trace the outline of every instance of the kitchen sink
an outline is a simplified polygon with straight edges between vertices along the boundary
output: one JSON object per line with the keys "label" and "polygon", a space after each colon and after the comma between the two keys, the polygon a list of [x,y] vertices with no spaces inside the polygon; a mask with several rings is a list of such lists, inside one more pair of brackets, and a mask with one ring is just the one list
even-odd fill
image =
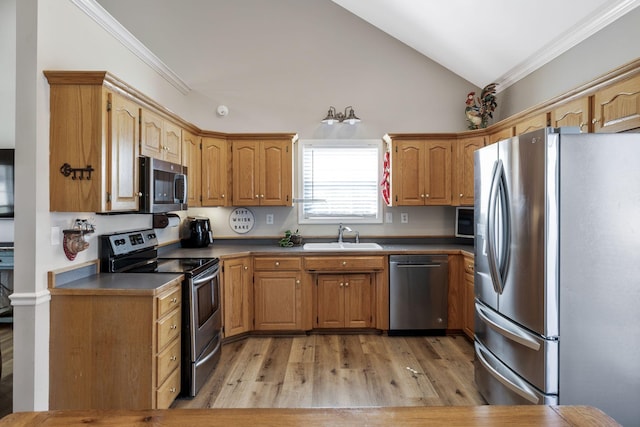
{"label": "kitchen sink", "polygon": [[302,246],[304,250],[327,251],[358,251],[381,250],[382,248],[379,244],[367,242],[363,243],[345,242],[324,242],[320,243],[306,243]]}

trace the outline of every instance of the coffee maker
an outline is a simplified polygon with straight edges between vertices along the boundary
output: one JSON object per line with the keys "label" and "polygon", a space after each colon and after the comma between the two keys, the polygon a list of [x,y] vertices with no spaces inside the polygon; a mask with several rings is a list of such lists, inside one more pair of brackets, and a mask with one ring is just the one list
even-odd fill
{"label": "coffee maker", "polygon": [[198,248],[205,247],[212,243],[213,243],[213,234],[211,228],[209,219],[205,217],[186,217],[183,221],[180,232],[180,238],[181,246],[187,248]]}

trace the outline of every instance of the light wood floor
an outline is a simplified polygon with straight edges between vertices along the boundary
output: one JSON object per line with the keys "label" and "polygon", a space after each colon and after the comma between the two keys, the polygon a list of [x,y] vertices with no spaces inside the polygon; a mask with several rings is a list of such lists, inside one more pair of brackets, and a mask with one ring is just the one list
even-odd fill
{"label": "light wood floor", "polygon": [[378,335],[315,335],[284,337],[251,337],[240,341],[224,344],[220,363],[208,381],[194,399],[180,398],[173,403],[174,408],[247,408],[270,407],[299,408],[325,407],[412,406],[472,405],[486,404],[475,388],[473,377],[473,346],[464,336],[412,337],[393,337]]}
{"label": "light wood floor", "polygon": [[12,412],[13,384],[13,323],[0,323],[0,350],[2,357],[2,371],[0,379],[0,418]]}
{"label": "light wood floor", "polygon": [[[378,335],[318,335],[287,337],[252,337],[223,345],[221,360],[213,374],[194,399],[178,398],[171,407],[182,408],[224,408],[281,407],[296,408],[329,407],[479,405],[486,404],[475,388],[473,378],[473,346],[464,336],[412,337],[393,337]],[[0,417],[12,412],[13,352],[13,324],[0,324],[0,349],[2,353],[2,376],[0,382]]]}

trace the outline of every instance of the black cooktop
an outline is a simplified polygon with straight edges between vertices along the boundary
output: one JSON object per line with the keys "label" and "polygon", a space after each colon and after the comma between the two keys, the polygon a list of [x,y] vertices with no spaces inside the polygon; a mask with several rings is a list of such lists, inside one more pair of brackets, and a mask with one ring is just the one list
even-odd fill
{"label": "black cooktop", "polygon": [[219,262],[218,258],[187,258],[181,259],[159,258],[157,261],[157,265],[156,272],[165,273],[184,273],[197,274],[215,265]]}

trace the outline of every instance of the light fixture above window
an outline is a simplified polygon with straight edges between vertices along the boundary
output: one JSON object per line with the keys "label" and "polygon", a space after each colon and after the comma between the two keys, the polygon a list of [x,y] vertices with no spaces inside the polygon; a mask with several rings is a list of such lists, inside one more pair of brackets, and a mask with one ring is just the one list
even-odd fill
{"label": "light fixture above window", "polygon": [[355,114],[354,109],[350,106],[346,107],[344,112],[337,112],[334,106],[330,106],[326,117],[321,122],[331,125],[337,122],[343,123],[344,122],[348,123],[352,125],[361,121]]}

